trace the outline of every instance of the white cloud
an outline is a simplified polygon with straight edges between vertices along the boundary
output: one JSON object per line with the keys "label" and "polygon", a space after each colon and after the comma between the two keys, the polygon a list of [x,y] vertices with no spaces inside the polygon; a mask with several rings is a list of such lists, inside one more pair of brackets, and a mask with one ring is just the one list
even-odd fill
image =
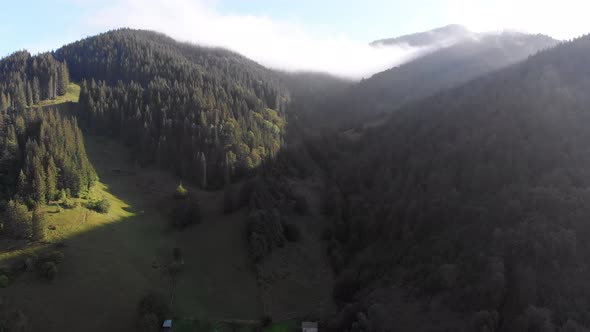
{"label": "white cloud", "polygon": [[374,48],[363,42],[321,31],[312,31],[297,23],[276,21],[268,17],[256,16],[222,14],[216,10],[213,1],[203,0],[123,0],[103,2],[99,10],[83,20],[93,31],[124,27],[156,30],[167,34],[178,40],[232,49],[268,67],[292,71],[298,70],[319,71],[352,78],[365,77],[406,61],[424,50],[405,46],[381,48]]}

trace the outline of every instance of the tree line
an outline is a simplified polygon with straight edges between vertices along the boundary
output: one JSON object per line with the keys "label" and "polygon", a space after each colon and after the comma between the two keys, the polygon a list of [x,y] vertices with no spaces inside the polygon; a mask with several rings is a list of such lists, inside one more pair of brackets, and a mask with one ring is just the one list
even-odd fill
{"label": "tree line", "polygon": [[[62,115],[54,110],[39,110],[20,114],[15,114],[0,117],[0,181],[2,185],[2,199],[11,201],[7,206],[9,214],[17,211],[18,207],[11,209],[16,204],[25,204],[31,207],[64,197],[79,197],[87,192],[98,179],[94,169],[86,156],[83,137],[76,120]],[[4,224],[3,230],[15,235],[8,225]],[[30,234],[30,232],[17,232],[21,234]],[[20,218],[8,218],[8,220],[15,220]]]}
{"label": "tree line", "polygon": [[45,53],[35,56],[25,51],[19,51],[5,58],[0,61],[0,112],[17,111],[21,111],[38,103],[43,100],[52,99],[66,94],[69,81],[69,73],[67,64],[56,60],[51,53]]}
{"label": "tree line", "polygon": [[326,233],[331,259],[338,274],[334,295],[342,310],[335,329],[354,331],[367,325],[357,317],[366,317],[375,329],[383,328],[387,318],[368,309],[372,304],[363,296],[392,286],[405,288],[412,298],[439,298],[447,309],[472,317],[468,330],[489,331],[534,331],[572,328],[583,332],[590,322],[586,307],[590,294],[583,271],[588,268],[590,248],[587,244],[590,189],[588,144],[590,140],[589,83],[590,72],[585,64],[590,53],[590,37],[586,36],[528,58],[526,62],[500,71],[401,109],[380,126],[366,130],[358,143],[342,135],[330,135],[312,139],[308,145],[312,156],[328,170],[329,185],[325,195],[325,211],[333,223]]}
{"label": "tree line", "polygon": [[114,135],[135,148],[137,161],[146,164],[157,164],[172,170],[183,178],[205,187],[220,187],[229,179],[245,174],[276,154],[284,143],[285,109],[289,95],[272,72],[241,56],[226,50],[205,48],[176,42],[168,37],[153,32],[121,29],[83,40],[64,47],[56,52],[57,58],[68,63],[73,77],[82,82],[79,120],[94,133]]}

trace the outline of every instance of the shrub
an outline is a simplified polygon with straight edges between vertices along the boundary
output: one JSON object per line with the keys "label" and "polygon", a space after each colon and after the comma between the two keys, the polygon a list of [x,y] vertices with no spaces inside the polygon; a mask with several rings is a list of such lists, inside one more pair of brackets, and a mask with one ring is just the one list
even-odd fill
{"label": "shrub", "polygon": [[58,200],[62,202],[63,203],[66,199],[67,201],[67,195],[65,190],[63,189],[61,189],[58,196]]}
{"label": "shrub", "polygon": [[287,223],[283,225],[283,229],[285,237],[289,242],[299,242],[301,238],[301,233],[297,225],[291,223]]}
{"label": "shrub", "polygon": [[9,279],[6,275],[2,274],[0,274],[0,288],[6,288],[9,284]]}
{"label": "shrub", "polygon": [[49,281],[53,281],[57,275],[58,269],[57,264],[52,261],[48,261],[43,264],[41,268],[40,273],[41,278],[42,278]]}
{"label": "shrub", "polygon": [[64,258],[64,254],[60,251],[56,251],[53,251],[47,254],[43,257],[43,261],[48,262],[53,262],[57,265],[61,264],[63,262]]}
{"label": "shrub", "polygon": [[182,183],[180,183],[176,189],[174,194],[174,198],[179,199],[184,199],[188,197],[188,191],[187,189],[183,187]]}
{"label": "shrub", "polygon": [[36,265],[37,265],[38,257],[34,254],[32,254],[30,255],[24,259],[24,266],[25,270],[30,272],[34,270]]}
{"label": "shrub", "polygon": [[62,200],[62,207],[66,209],[73,209],[77,207],[78,206],[78,202],[74,201],[75,200],[68,198],[64,198],[66,199]]}
{"label": "shrub", "polygon": [[100,200],[92,201],[87,204],[87,208],[97,212],[100,213],[104,214],[108,213],[111,207],[111,204],[109,200],[105,198],[103,198]]}

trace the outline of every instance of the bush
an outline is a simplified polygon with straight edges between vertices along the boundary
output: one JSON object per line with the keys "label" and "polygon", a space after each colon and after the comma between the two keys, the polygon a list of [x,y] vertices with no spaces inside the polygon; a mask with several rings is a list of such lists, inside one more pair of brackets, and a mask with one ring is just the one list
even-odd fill
{"label": "bush", "polygon": [[53,251],[47,254],[43,257],[43,261],[48,262],[53,262],[57,265],[61,264],[63,262],[64,258],[64,254],[60,251],[56,251]]}
{"label": "bush", "polygon": [[58,271],[58,268],[56,263],[51,261],[48,261],[43,264],[41,268],[40,273],[41,278],[42,278],[49,281],[53,281],[57,275]]}
{"label": "bush", "polygon": [[34,270],[36,265],[37,265],[38,257],[34,254],[32,254],[30,255],[24,259],[24,266],[25,270],[30,272]]}
{"label": "bush", "polygon": [[10,284],[9,279],[6,275],[2,274],[0,274],[0,288],[5,288]]}
{"label": "bush", "polygon": [[105,198],[103,198],[103,199],[95,201],[90,202],[87,204],[87,208],[97,212],[100,213],[104,214],[108,213],[111,207],[111,204],[109,200]]}
{"label": "bush", "polygon": [[62,202],[61,206],[66,209],[73,209],[77,207],[78,206],[78,202],[74,201],[75,200],[68,198],[66,198],[62,200]]}
{"label": "bush", "polygon": [[187,189],[183,187],[182,183],[180,184],[179,184],[175,191],[174,196],[174,198],[179,199],[186,199],[188,196],[188,191]]}
{"label": "bush", "polygon": [[301,238],[301,233],[297,225],[291,223],[287,223],[283,225],[283,231],[286,239],[290,242],[299,242]]}

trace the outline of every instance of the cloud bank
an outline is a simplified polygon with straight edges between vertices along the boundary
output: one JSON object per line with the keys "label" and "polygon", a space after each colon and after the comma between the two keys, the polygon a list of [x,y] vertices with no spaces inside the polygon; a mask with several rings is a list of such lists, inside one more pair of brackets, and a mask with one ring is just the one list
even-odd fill
{"label": "cloud bank", "polygon": [[[413,48],[406,45],[395,47],[371,47],[366,43],[353,40],[345,37],[308,30],[302,25],[296,23],[276,21],[268,17],[224,14],[216,10],[214,2],[205,0],[123,0],[121,1],[103,1],[99,10],[83,20],[90,30],[98,31],[122,27],[155,30],[166,34],[178,40],[210,46],[218,46],[233,50],[270,68],[292,71],[317,71],[354,79],[363,78],[407,61],[428,50],[423,48]],[[77,0],[82,2],[91,0]]]}

